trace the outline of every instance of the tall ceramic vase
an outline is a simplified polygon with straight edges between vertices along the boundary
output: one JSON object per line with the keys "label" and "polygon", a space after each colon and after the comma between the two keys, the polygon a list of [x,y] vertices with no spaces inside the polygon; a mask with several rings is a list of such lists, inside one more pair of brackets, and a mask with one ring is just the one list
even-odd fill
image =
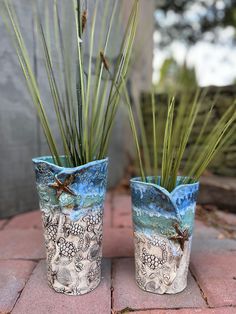
{"label": "tall ceramic vase", "polygon": [[138,178],[131,179],[133,221],[134,231],[136,279],[138,286],[142,289],[149,292],[160,294],[174,294],[180,292],[186,288],[191,246],[196,200],[199,187],[198,183],[193,184],[179,185],[170,193],[159,185],[154,183],[154,177],[148,177],[147,182],[143,182]]}
{"label": "tall ceramic vase", "polygon": [[[102,241],[103,207],[106,189],[108,159],[91,162],[80,167],[72,168],[60,167],[54,164],[51,157],[33,158],[36,176],[36,181],[43,221],[47,260],[47,271],[48,283],[55,291],[70,295],[81,295],[89,292],[95,289],[99,284],[101,277]],[[61,160],[65,165],[65,158],[61,156]]]}

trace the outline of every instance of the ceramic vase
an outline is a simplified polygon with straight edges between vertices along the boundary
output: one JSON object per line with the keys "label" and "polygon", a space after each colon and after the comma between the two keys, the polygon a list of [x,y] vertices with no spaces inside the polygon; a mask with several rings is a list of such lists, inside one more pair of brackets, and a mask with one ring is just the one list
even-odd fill
{"label": "ceramic vase", "polygon": [[[177,185],[175,189],[170,193],[158,184],[154,183],[154,177],[148,177],[146,182],[142,182],[140,178],[135,178],[131,180],[133,222],[134,231],[135,253],[135,265],[136,281],[139,287],[146,291],[158,294],[174,294],[182,291],[186,288],[191,246],[195,212],[195,208],[199,185],[198,183],[182,185]],[[178,182],[182,179],[179,177]]]}
{"label": "ceramic vase", "polygon": [[[95,289],[101,281],[102,237],[103,213],[103,206],[106,189],[108,159],[96,161],[74,168],[60,167],[54,164],[51,157],[33,158],[36,176],[36,183],[42,215],[46,248],[47,264],[47,276],[49,285],[56,291],[62,293],[70,295],[81,295],[89,292]],[[65,157],[61,157],[62,164],[66,165],[66,161]]]}

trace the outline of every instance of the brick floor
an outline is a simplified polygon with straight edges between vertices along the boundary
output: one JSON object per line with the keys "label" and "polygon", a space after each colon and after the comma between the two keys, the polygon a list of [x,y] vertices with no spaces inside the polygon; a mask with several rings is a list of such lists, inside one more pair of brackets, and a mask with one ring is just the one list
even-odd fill
{"label": "brick floor", "polygon": [[68,296],[55,292],[47,285],[46,272],[46,266],[45,261],[42,261],[38,264],[21,295],[21,297],[17,303],[12,313],[15,314],[62,314],[67,313],[90,314],[100,313],[103,314],[110,314],[111,308],[111,293],[110,286],[111,288],[110,273],[110,261],[104,259],[103,264],[103,278],[98,288],[88,294],[81,296]]}
{"label": "brick floor", "polygon": [[206,226],[203,222],[199,221],[195,221],[195,226],[194,231],[195,231],[194,235],[195,239],[200,238],[202,235],[205,239],[206,234],[208,239],[211,238],[216,239],[220,237],[220,231],[219,231],[214,228]]}
{"label": "brick floor", "polygon": [[38,229],[42,229],[41,214],[42,213],[38,210],[39,211],[35,211],[28,213],[24,213],[16,216],[12,218],[6,226],[5,229],[29,229],[33,228]]}
{"label": "brick floor", "polygon": [[103,255],[106,257],[129,257],[134,255],[133,233],[132,229],[128,228],[113,228],[109,227],[111,228],[106,228],[104,229],[103,244]]}
{"label": "brick floor", "polygon": [[104,220],[103,218],[104,227],[109,227],[111,226],[112,214],[112,205],[111,198],[109,197],[107,197],[105,202],[104,209]]}
{"label": "brick floor", "polygon": [[0,222],[0,230],[2,230],[4,228],[8,221],[7,219],[1,219]]}
{"label": "brick floor", "polygon": [[210,238],[206,232],[206,236],[196,237],[193,238],[193,244],[192,257],[196,257],[196,254],[202,254],[205,252],[221,252],[222,254],[226,251],[235,252],[236,255],[236,240],[224,239]]}
{"label": "brick floor", "polygon": [[19,229],[5,229],[0,232],[0,259],[31,259],[35,260],[45,258],[43,235],[42,230],[31,229],[27,229],[23,230]]}
{"label": "brick floor", "polygon": [[200,254],[194,254],[194,257],[192,257],[191,265],[191,269],[196,277],[204,293],[207,297],[208,304],[212,307],[231,306],[233,305],[236,306],[236,253],[224,251],[223,254],[220,252]]}
{"label": "brick floor", "polygon": [[129,196],[125,195],[115,195],[114,198],[113,207],[114,215],[113,213],[112,226],[115,227],[120,227],[118,228],[127,227],[132,227],[132,223],[131,206],[131,200]]}
{"label": "brick floor", "polygon": [[134,263],[133,259],[116,259],[114,262],[113,276],[114,300],[113,306],[116,311],[120,311],[128,307],[136,310],[139,309],[150,308],[148,309],[163,308],[195,307],[206,307],[206,303],[202,297],[200,290],[197,284],[191,275],[189,273],[188,283],[188,287],[181,293],[174,295],[158,295],[142,291],[136,284],[134,280]]}
{"label": "brick floor", "polygon": [[0,230],[4,228],[4,227],[7,222],[7,220],[3,219],[1,220],[0,221]]}
{"label": "brick floor", "polygon": [[36,264],[31,261],[23,261],[17,260],[19,261],[9,260],[0,260],[0,312],[7,313],[11,311],[15,305],[16,301],[25,285],[32,272],[32,271]]}
{"label": "brick floor", "polygon": [[[43,234],[41,226],[41,219],[39,211],[19,215],[9,220],[0,220],[0,313],[26,314],[51,313],[106,314],[110,313],[115,314],[127,313],[144,314],[236,314],[236,240],[224,238],[219,230],[207,226],[200,221],[196,221],[190,267],[188,286],[183,292],[176,295],[156,295],[144,292],[137,287],[134,277],[133,243],[130,196],[109,193],[105,203],[103,253],[104,257],[103,264],[103,280],[96,290],[86,295],[75,297],[67,296],[56,293],[47,286]],[[236,216],[219,212],[219,217],[232,224],[236,221]]]}
{"label": "brick floor", "polygon": [[218,217],[222,218],[225,221],[230,224],[236,225],[236,215],[234,214],[227,213],[227,214],[221,211],[217,211],[216,213]]}

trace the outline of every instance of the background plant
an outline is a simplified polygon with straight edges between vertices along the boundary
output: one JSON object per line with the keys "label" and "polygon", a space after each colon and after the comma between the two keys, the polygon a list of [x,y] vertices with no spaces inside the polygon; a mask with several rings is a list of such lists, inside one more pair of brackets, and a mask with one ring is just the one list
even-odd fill
{"label": "background plant", "polygon": [[[109,0],[104,2],[102,22],[98,20],[97,9],[100,1],[96,1],[93,12],[88,12],[84,1],[75,0],[65,1],[43,1],[43,9],[36,1],[31,3],[31,7],[34,17],[34,23],[37,30],[37,36],[50,90],[52,103],[54,107],[63,148],[63,153],[67,158],[67,166],[78,166],[97,159],[101,159],[106,156],[110,136],[120,98],[127,76],[137,24],[138,0],[134,0],[134,2],[117,57],[109,61],[107,55],[113,50],[114,36],[117,29],[117,20],[120,12],[117,0],[112,7]],[[35,106],[49,147],[56,164],[61,165],[60,157],[61,153],[55,140],[46,112],[42,93],[38,84],[25,43],[16,12],[11,0],[2,0],[0,4],[1,15],[11,36],[28,89]],[[85,53],[87,44],[89,52],[87,56]],[[100,30],[96,32],[99,24]]]}
{"label": "background plant", "polygon": [[[147,136],[140,105],[135,112],[137,116],[136,123],[134,117],[135,115],[129,99],[128,94],[126,94],[126,103],[128,104],[130,123],[134,138],[138,157],[141,180],[146,181],[150,175],[155,176],[155,183],[159,184],[170,192],[175,188],[177,184],[185,184],[197,182],[210,163],[220,151],[230,144],[236,131],[236,126],[235,122],[236,118],[236,101],[229,107],[216,124],[211,126],[210,133],[209,126],[214,106],[217,100],[217,96],[213,101],[208,112],[202,119],[202,125],[196,141],[190,145],[190,137],[197,119],[199,119],[199,111],[205,106],[207,90],[201,92],[198,90],[193,96],[193,93],[182,93],[178,104],[174,97],[169,98],[168,104],[164,108],[157,103],[154,90],[152,90],[151,102],[152,114],[152,123],[153,141],[151,150],[147,143]],[[181,180],[177,180],[179,175],[182,176]]]}

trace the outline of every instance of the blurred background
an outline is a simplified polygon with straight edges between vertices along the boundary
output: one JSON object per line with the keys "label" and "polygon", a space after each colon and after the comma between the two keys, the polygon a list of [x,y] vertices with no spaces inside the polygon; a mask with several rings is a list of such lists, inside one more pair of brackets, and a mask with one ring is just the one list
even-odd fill
{"label": "blurred background", "polygon": [[[153,82],[160,104],[164,96],[169,93],[178,94],[184,90],[194,90],[199,87],[208,89],[208,97],[212,100],[217,95],[217,102],[214,114],[215,119],[219,118],[236,97],[236,0],[177,0],[173,1],[165,0],[141,0],[140,17],[128,87],[134,103],[141,106],[144,120],[146,126],[150,125],[151,114],[150,107],[150,87]],[[0,171],[0,218],[9,217],[21,212],[30,211],[38,208],[31,157],[49,154],[33,105],[26,89],[25,83],[14,51],[3,23],[0,18],[0,135],[0,150],[1,154]],[[223,209],[236,212],[236,134],[229,146],[210,166],[202,181],[202,186],[199,201],[204,204],[213,204]],[[135,174],[135,157],[132,138],[126,111],[121,105],[114,129],[109,152],[110,161],[109,188],[127,190],[129,177]],[[31,53],[31,58],[38,80],[44,91],[45,101],[52,125],[55,121],[53,109],[50,105],[49,92],[45,82],[45,74],[41,71],[40,60],[37,56],[37,42],[35,38],[35,30],[29,8],[31,0],[14,1],[25,36],[26,43]],[[122,17],[125,26],[132,0],[119,0],[122,7]],[[102,1],[98,11],[102,20]],[[92,9],[93,3],[88,2]],[[117,43],[114,40],[114,50]],[[194,134],[198,133],[197,126]],[[115,0],[111,0],[111,6]],[[210,122],[214,124],[214,119]]]}

